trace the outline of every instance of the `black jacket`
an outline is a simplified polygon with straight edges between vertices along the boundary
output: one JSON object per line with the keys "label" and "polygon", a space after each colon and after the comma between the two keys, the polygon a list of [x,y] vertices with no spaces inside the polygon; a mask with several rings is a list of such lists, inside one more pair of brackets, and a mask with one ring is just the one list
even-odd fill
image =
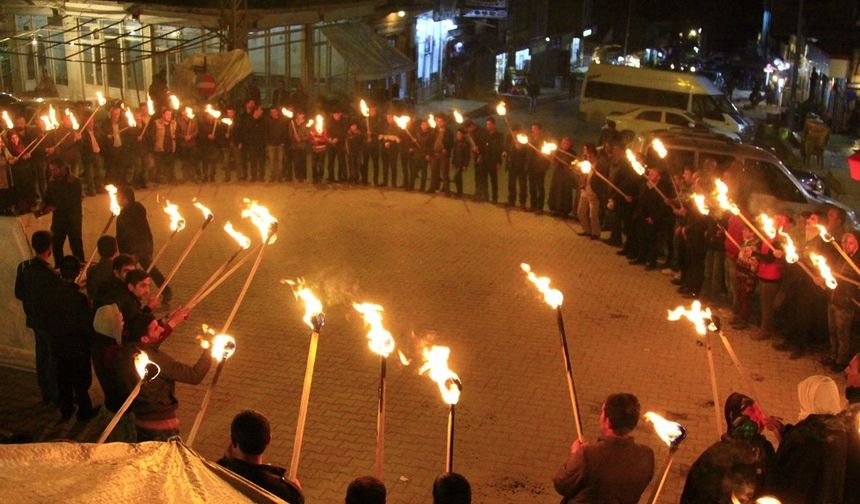
{"label": "black jacket", "polygon": [[237,459],[224,457],[216,463],[284,500],[290,504],[304,504],[305,500],[301,491],[292,483],[285,478],[286,469],[268,464],[254,464]]}
{"label": "black jacket", "polygon": [[688,474],[680,501],[681,504],[720,504],[731,502],[732,492],[739,494],[748,492],[755,497],[762,496],[764,489],[765,481],[771,470],[775,456],[773,446],[762,435],[757,435],[752,439],[742,439],[724,435],[722,439],[708,448],[694,463]]}
{"label": "black jacket", "polygon": [[47,321],[51,314],[51,308],[46,299],[46,293],[52,288],[59,286],[61,280],[48,263],[38,258],[34,258],[22,262],[18,265],[16,274],[15,293],[16,298],[22,301],[26,317],[27,326],[33,328],[45,328]]}
{"label": "black jacket", "polygon": [[51,348],[57,359],[73,359],[88,358],[92,328],[92,317],[88,302],[86,297],[73,282],[63,281],[62,283],[49,289],[46,295],[47,301],[52,311],[47,324]]}
{"label": "black jacket", "polygon": [[44,203],[49,206],[54,208],[53,216],[52,227],[73,225],[80,228],[82,221],[82,188],[80,180],[71,176],[58,179],[51,179],[48,183],[44,199]]}
{"label": "black jacket", "polygon": [[151,231],[148,222],[145,208],[138,202],[132,202],[122,209],[120,214],[116,220],[116,235],[119,251],[125,254],[147,255],[153,253],[153,240]]}

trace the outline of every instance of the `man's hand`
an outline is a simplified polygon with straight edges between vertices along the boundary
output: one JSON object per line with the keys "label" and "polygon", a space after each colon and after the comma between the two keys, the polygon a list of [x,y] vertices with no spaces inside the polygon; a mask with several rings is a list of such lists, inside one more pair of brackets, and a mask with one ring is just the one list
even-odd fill
{"label": "man's hand", "polygon": [[207,137],[209,140],[213,140],[215,139],[215,135],[214,134],[211,134],[207,135]]}
{"label": "man's hand", "polygon": [[627,195],[628,196],[624,196],[625,201],[629,202],[627,203],[631,203],[633,202],[633,198],[631,196]]}
{"label": "man's hand", "polygon": [[188,317],[190,313],[189,309],[183,307],[173,312],[170,316],[168,323],[171,327],[175,328],[182,324]]}
{"label": "man's hand", "polygon": [[586,444],[587,444],[587,441],[581,441],[581,440],[577,438],[578,439],[574,440],[570,448],[570,453],[573,454],[580,450],[580,448]]}
{"label": "man's hand", "polygon": [[161,296],[157,296],[150,298],[147,303],[147,305],[150,309],[154,311],[155,310],[160,306],[161,302]]}
{"label": "man's hand", "polygon": [[773,256],[779,259],[783,258],[785,256],[785,252],[782,250],[773,250]]}

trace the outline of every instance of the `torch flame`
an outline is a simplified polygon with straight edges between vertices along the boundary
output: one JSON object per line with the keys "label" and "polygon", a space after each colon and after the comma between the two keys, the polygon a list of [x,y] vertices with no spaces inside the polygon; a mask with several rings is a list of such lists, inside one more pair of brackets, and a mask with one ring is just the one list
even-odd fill
{"label": "torch flame", "polygon": [[636,155],[629,147],[626,151],[626,156],[631,166],[638,175],[644,175],[645,172],[645,168],[639,160]]}
{"label": "torch flame", "polygon": [[206,222],[210,221],[214,219],[214,215],[212,211],[195,198],[193,200],[193,206],[199,209],[203,214],[204,218]]}
{"label": "torch flame", "polygon": [[150,117],[154,115],[155,114],[155,110],[154,103],[151,97],[152,96],[147,95],[147,103],[146,101],[147,108],[147,112]]}
{"label": "torch flame", "polygon": [[771,217],[763,213],[758,216],[762,226],[761,228],[765,235],[772,239],[776,237],[777,232],[774,221]]}
{"label": "torch flame", "polygon": [[108,193],[110,200],[110,211],[114,216],[118,216],[121,212],[121,208],[117,200],[117,188],[114,184],[109,184],[104,187]]}
{"label": "torch flame", "polygon": [[251,239],[246,236],[240,232],[234,229],[233,225],[228,221],[224,226],[224,230],[235,240],[242,249],[247,250],[251,245]]}
{"label": "torch flame", "polygon": [[178,110],[180,107],[180,102],[177,96],[172,94],[168,96],[168,99],[170,107],[174,110]]}
{"label": "torch flame", "polygon": [[143,351],[139,351],[134,360],[135,368],[140,379],[146,381],[150,381],[157,377],[160,372],[160,367],[155,363],[149,360],[148,355]]}
{"label": "torch flame", "polygon": [[137,124],[134,115],[131,111],[132,110],[127,109],[125,112],[126,119],[129,127],[133,128],[137,126]]}
{"label": "torch flame", "polygon": [[699,212],[703,215],[709,215],[709,209],[706,202],[705,195],[697,193],[693,193],[692,198]]}
{"label": "torch flame", "polygon": [[668,152],[665,146],[659,138],[652,139],[651,145],[653,149],[661,159],[665,158],[667,156]]}
{"label": "torch flame", "polygon": [[285,107],[284,106],[281,110],[282,115],[288,118],[289,119],[293,119],[294,115],[292,111]]}
{"label": "torch flame", "polygon": [[369,117],[370,110],[365,100],[361,99],[359,104],[361,113],[364,117]]}
{"label": "torch flame", "polygon": [[434,115],[429,113],[427,121],[430,126],[430,127],[435,129],[437,126],[436,120]]}
{"label": "torch flame", "polygon": [[53,129],[53,125],[48,115],[42,115],[41,114],[40,119],[44,125],[44,127],[45,131],[49,131]]}
{"label": "torch flame", "polygon": [[529,140],[528,136],[524,133],[520,133],[516,135],[516,139],[518,143],[524,145],[528,144]]}
{"label": "torch flame", "polygon": [[462,385],[457,374],[448,368],[448,360],[450,353],[450,348],[442,346],[434,346],[423,349],[423,357],[425,361],[419,371],[419,375],[429,371],[428,376],[437,384],[442,395],[443,400],[446,404],[453,405],[459,401]]}
{"label": "torch flame", "polygon": [[409,366],[411,364],[411,360],[400,350],[398,348],[398,354],[401,364],[405,366]]}
{"label": "torch flame", "polygon": [[462,124],[464,120],[464,119],[462,115],[457,109],[453,110],[453,115],[457,124]]}
{"label": "torch flame", "polygon": [[224,118],[220,121],[224,124],[228,126],[232,126],[233,124],[233,120],[230,118]]}
{"label": "torch flame", "polygon": [[244,201],[246,207],[240,215],[244,218],[250,218],[253,223],[259,229],[263,242],[267,244],[272,243],[277,239],[275,233],[277,226],[277,219],[273,217],[267,208],[258,204],[257,200],[252,200],[245,198]]}
{"label": "torch flame", "polygon": [[583,174],[589,174],[592,170],[593,167],[591,162],[587,160],[582,160],[578,161],[575,161],[570,164],[577,166]]}
{"label": "torch flame", "polygon": [[686,429],[681,424],[667,420],[658,414],[650,411],[644,415],[647,420],[653,424],[656,433],[667,446],[672,447],[678,446],[686,437]]}
{"label": "torch flame", "polygon": [[313,119],[309,119],[305,125],[306,128],[310,128],[313,126],[314,122],[314,120]]}
{"label": "torch flame", "polygon": [[552,142],[548,142],[544,141],[543,145],[541,147],[541,153],[545,155],[549,155],[556,151],[558,147],[556,143]]}
{"label": "torch flame", "polygon": [[835,289],[838,285],[838,284],[832,273],[831,269],[827,263],[826,259],[822,256],[814,252],[810,251],[809,256],[812,262],[818,269],[820,274],[825,281],[826,286],[830,289]]}
{"label": "torch flame", "polygon": [[169,200],[165,200],[164,212],[169,216],[171,221],[170,226],[171,231],[180,231],[185,228],[186,222],[184,218],[179,213],[177,205],[169,202]]}
{"label": "torch flame", "polygon": [[521,263],[521,269],[526,273],[528,278],[538,289],[543,294],[545,302],[555,309],[562,305],[563,301],[563,294],[558,290],[550,287],[551,280],[547,277],[539,277],[534,273],[533,273],[529,264],[525,263]]}
{"label": "torch flame", "polygon": [[834,239],[833,235],[826,229],[826,227],[820,224],[815,225],[819,229],[819,234],[823,241],[827,242],[831,242],[835,240]]}
{"label": "torch flame", "polygon": [[375,353],[384,357],[388,357],[395,347],[395,342],[390,332],[383,327],[382,320],[382,315],[383,307],[377,304],[367,303],[358,304],[353,302],[354,309],[362,314],[364,319],[365,324],[369,326],[369,330],[367,334],[370,349]]}
{"label": "torch flame", "polygon": [[6,129],[13,129],[14,125],[7,111],[3,109],[1,117]]}
{"label": "torch flame", "polygon": [[318,114],[315,117],[315,121],[314,126],[317,133],[317,134],[321,135],[323,133],[324,127],[324,119],[322,115]]}
{"label": "torch flame", "polygon": [[501,116],[505,116],[507,111],[506,109],[506,105],[504,101],[502,101],[497,104],[496,109],[497,114]]}
{"label": "torch flame", "polygon": [[718,203],[721,208],[735,215],[740,215],[740,210],[737,205],[732,202],[728,197],[728,186],[719,178],[715,180],[715,196]]}
{"label": "torch flame", "polygon": [[404,130],[406,130],[411,119],[408,115],[405,115],[401,116],[394,116],[394,120],[398,127]]}
{"label": "torch flame", "polygon": [[319,329],[315,324],[315,320],[323,314],[323,308],[320,301],[305,285],[304,279],[300,278],[294,280],[287,280],[284,282],[290,285],[296,299],[300,299],[304,302],[305,308],[305,312],[303,320],[312,330],[317,331]]}
{"label": "torch flame", "polygon": [[200,342],[200,346],[204,349],[210,349],[210,355],[219,362],[223,360],[228,359],[235,353],[236,347],[236,341],[232,336],[225,334],[216,334],[216,331],[206,324],[202,324],[201,328],[205,335],[196,337]]}
{"label": "torch flame", "polygon": [[205,109],[205,113],[206,113],[212,117],[212,118],[217,120],[221,117],[222,113],[220,110],[217,110],[212,107],[211,104],[206,104]]}
{"label": "torch flame", "polygon": [[74,114],[70,109],[66,108],[64,111],[65,115],[69,117],[73,130],[78,130],[80,126],[75,115]]}
{"label": "torch flame", "polygon": [[195,115],[191,106],[186,106],[184,110],[185,115],[189,120],[195,118]]}
{"label": "torch flame", "polygon": [[712,314],[710,308],[702,309],[702,305],[700,301],[696,300],[691,304],[691,308],[687,309],[682,306],[679,306],[668,312],[668,320],[673,321],[679,321],[683,316],[693,323],[698,334],[703,335],[707,334],[708,326],[712,324]]}
{"label": "torch flame", "polygon": [[770,496],[764,496],[757,499],[756,498],[755,504],[782,504],[780,500],[774,497]]}
{"label": "torch flame", "polygon": [[96,91],[96,95],[99,106],[100,107],[105,105],[106,104],[106,100],[102,92],[100,91]]}
{"label": "torch flame", "polygon": [[785,251],[785,258],[787,263],[793,264],[799,261],[799,256],[795,245],[790,235],[784,232],[782,228],[778,229],[778,233],[784,240],[783,250]]}

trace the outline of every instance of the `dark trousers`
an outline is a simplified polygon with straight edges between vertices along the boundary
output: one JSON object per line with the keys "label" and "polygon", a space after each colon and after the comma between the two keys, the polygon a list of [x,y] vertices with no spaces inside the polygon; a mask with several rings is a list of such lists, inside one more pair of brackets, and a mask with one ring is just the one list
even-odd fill
{"label": "dark trousers", "polygon": [[246,150],[246,155],[248,158],[248,166],[251,181],[265,181],[265,150],[263,145]]}
{"label": "dark trousers", "polygon": [[389,184],[389,177],[390,175],[391,187],[397,187],[397,165],[398,151],[396,145],[392,144],[391,147],[382,149],[382,180],[381,185],[386,186]]}
{"label": "dark trousers", "polygon": [[44,402],[55,402],[59,399],[55,357],[50,346],[50,335],[47,330],[40,328],[33,328],[35,339],[35,357],[37,381]]}
{"label": "dark trousers", "polygon": [[77,405],[79,413],[86,412],[92,409],[92,403],[88,391],[92,381],[90,360],[84,356],[79,358],[64,358],[60,357],[56,358],[58,389],[61,411],[71,413],[73,405]]}
{"label": "dark trousers", "polygon": [[113,338],[97,333],[92,336],[91,345],[91,357],[96,377],[104,393],[105,399],[105,408],[111,412],[115,413],[125,400],[122,392],[122,388],[118,382],[115,369],[108,367],[105,357],[108,349],[113,348],[119,349],[119,346]]}
{"label": "dark trousers", "polygon": [[411,178],[412,171],[412,166],[414,153],[404,149],[401,153],[400,159],[404,182],[402,187],[406,188],[411,186],[409,182]]}
{"label": "dark trousers", "polygon": [[530,204],[532,210],[537,210],[542,211],[544,206],[545,198],[545,172],[531,172],[529,175],[529,182]]}
{"label": "dark trousers", "polygon": [[523,167],[517,167],[509,166],[508,179],[508,203],[512,206],[516,204],[518,200],[521,206],[525,206],[528,192],[527,181],[528,179],[526,171]]}
{"label": "dark trousers", "polygon": [[687,258],[685,283],[694,293],[698,294],[701,290],[704,280],[704,272],[706,251],[703,243],[703,236],[689,237],[686,243]]}
{"label": "dark trousers", "polygon": [[294,148],[290,150],[286,160],[288,164],[285,176],[287,180],[292,180],[292,176],[298,181],[304,181],[307,177],[307,154],[305,148]]}
{"label": "dark trousers", "polygon": [[325,150],[321,152],[313,152],[311,157],[312,169],[312,178],[314,183],[319,183],[323,180],[325,165],[325,159],[326,155]]}
{"label": "dark trousers", "polygon": [[454,182],[458,196],[463,196],[463,172],[468,168],[465,166],[463,167],[454,167]]}
{"label": "dark trousers", "polygon": [[112,184],[123,185],[126,183],[126,173],[127,159],[125,159],[125,150],[122,146],[118,148],[109,146],[104,149],[105,181]]}
{"label": "dark trousers", "polygon": [[369,179],[368,177],[370,166],[370,162],[373,161],[373,184],[379,186],[381,166],[380,161],[379,142],[370,142],[365,148],[363,164],[363,183],[369,183]]}
{"label": "dark trousers", "polygon": [[484,190],[485,198],[487,194],[486,184],[489,182],[489,193],[493,203],[498,203],[498,174],[499,166],[494,164],[490,166],[485,170],[484,183],[485,185]]}
{"label": "dark trousers", "polygon": [[175,178],[174,171],[174,157],[172,153],[158,152],[153,152],[156,169],[156,177],[157,181],[162,183],[169,182],[173,182]]}
{"label": "dark trousers", "polygon": [[69,222],[62,219],[58,219],[56,214],[54,214],[54,220],[51,230],[53,234],[53,254],[57,264],[64,256],[64,244],[67,238],[68,238],[71,251],[73,255],[82,261],[86,260],[83,248],[81,233],[81,222]]}
{"label": "dark trousers", "polygon": [[648,223],[645,219],[641,219],[637,228],[638,232],[638,246],[639,248],[637,256],[638,260],[652,266],[656,265],[659,248],[659,227],[657,223]]}
{"label": "dark trousers", "polygon": [[437,191],[441,189],[445,194],[450,194],[450,155],[446,152],[442,153],[437,153],[433,158],[432,162],[430,191]]}
{"label": "dark trousers", "polygon": [[363,154],[359,152],[360,153],[352,153],[348,155],[349,177],[349,183],[355,184],[366,181],[366,171],[364,175],[364,180],[362,180],[362,174]]}
{"label": "dark trousers", "polygon": [[407,187],[408,190],[413,190],[416,180],[420,178],[418,189],[420,191],[426,191],[428,175],[428,161],[422,156],[416,156],[411,165],[412,170],[411,171]]}
{"label": "dark trousers", "polygon": [[[346,162],[346,153],[344,147],[337,145],[330,145],[328,148],[328,182],[342,181],[346,181],[348,178]],[[335,161],[337,161],[338,168],[337,173],[337,178],[335,175]]]}

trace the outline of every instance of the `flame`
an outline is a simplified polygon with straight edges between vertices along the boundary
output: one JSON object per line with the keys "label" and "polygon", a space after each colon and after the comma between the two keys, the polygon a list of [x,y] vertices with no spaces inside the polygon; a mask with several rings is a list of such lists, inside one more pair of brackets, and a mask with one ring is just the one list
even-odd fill
{"label": "flame", "polygon": [[114,216],[118,216],[121,212],[121,208],[117,200],[117,188],[114,184],[109,184],[104,187],[108,193],[110,200],[110,211]]}
{"label": "flame", "polygon": [[826,229],[826,227],[820,224],[815,225],[819,229],[819,234],[823,241],[827,242],[831,242],[835,240],[834,239],[833,235]]}
{"label": "flame", "polygon": [[394,116],[394,120],[398,127],[404,130],[406,130],[411,119],[408,115],[405,115],[401,116]]}
{"label": "flame", "polygon": [[433,114],[429,114],[427,120],[430,126],[430,127],[435,129],[437,126],[436,120],[434,115]]}
{"label": "flame", "polygon": [[453,115],[457,124],[462,124],[464,120],[464,119],[462,115],[457,109],[453,110]]}
{"label": "flame", "polygon": [[728,197],[728,186],[719,178],[715,180],[715,196],[718,203],[721,208],[730,212],[735,215],[740,215],[740,210],[737,205],[732,202]]}
{"label": "flame", "polygon": [[543,294],[545,302],[553,308],[557,308],[563,304],[563,294],[558,290],[550,287],[551,280],[547,277],[539,277],[532,272],[529,264],[525,263],[521,263],[521,269],[526,273],[528,278],[538,289]]}
{"label": "flame", "polygon": [[390,332],[383,327],[382,322],[382,315],[383,307],[377,304],[367,303],[358,304],[353,302],[353,308],[362,314],[364,319],[365,324],[369,326],[369,330],[367,334],[370,349],[375,353],[384,357],[388,357],[395,347],[395,342]]}
{"label": "flame", "polygon": [[589,174],[592,170],[592,163],[587,160],[583,160],[579,161],[575,161],[571,162],[571,164],[578,167],[583,174]]}
{"label": "flame", "polygon": [[80,126],[75,115],[74,114],[70,109],[66,108],[64,111],[65,115],[69,117],[70,119],[73,130],[78,130]]}
{"label": "flame", "polygon": [[228,126],[232,126],[233,124],[233,120],[230,118],[224,118],[220,120],[222,121],[220,122]]}
{"label": "flame", "polygon": [[102,92],[100,91],[96,91],[96,95],[99,106],[100,107],[105,105],[106,104],[106,100]]}
{"label": "flame", "polygon": [[505,116],[507,111],[506,109],[506,105],[504,101],[502,101],[497,104],[496,109],[497,114],[501,116]]}
{"label": "flame", "polygon": [[686,429],[681,424],[667,420],[658,414],[650,411],[644,415],[647,420],[653,424],[655,431],[662,441],[671,447],[677,446],[686,436]]}
{"label": "flame", "polygon": [[317,114],[315,118],[314,126],[317,133],[321,135],[323,133],[324,127],[324,119],[322,115],[318,114]]}
{"label": "flame", "polygon": [[234,229],[233,225],[228,221],[224,226],[224,230],[235,240],[242,249],[247,250],[251,245],[251,239],[246,236],[240,232]]}
{"label": "flame", "polygon": [[644,175],[645,171],[645,167],[641,163],[635,154],[629,147],[626,151],[626,156],[631,166],[638,175]]}
{"label": "flame", "polygon": [[221,117],[222,113],[220,110],[217,110],[212,107],[211,104],[206,104],[205,109],[205,113],[206,113],[212,117],[212,118],[217,120]]}
{"label": "flame", "polygon": [[163,211],[171,218],[170,227],[171,231],[180,231],[184,229],[186,225],[186,221],[180,214],[178,210],[178,206],[169,202],[169,200],[165,200],[165,205]]}
{"label": "flame", "polygon": [[135,357],[134,363],[137,373],[141,380],[150,381],[157,377],[160,372],[160,367],[155,363],[149,360],[148,355],[143,351],[139,351]]}
{"label": "flame", "polygon": [[790,235],[784,232],[782,228],[778,229],[778,233],[784,240],[783,250],[785,251],[785,258],[787,263],[793,264],[799,261],[799,256],[795,245]]}
{"label": "flame", "polygon": [[658,155],[661,159],[666,157],[668,153],[667,149],[659,138],[652,139],[651,145],[653,149]]}
{"label": "flame", "polygon": [[756,498],[755,504],[782,504],[780,500],[774,497],[770,496],[764,496],[757,499]]}
{"label": "flame", "polygon": [[556,151],[558,147],[556,143],[552,142],[547,142],[545,141],[541,147],[541,152],[545,155],[549,155]]}
{"label": "flame", "polygon": [[3,110],[1,115],[0,116],[1,117],[6,129],[13,129],[14,125],[7,111]]}
{"label": "flame", "polygon": [[214,219],[214,215],[212,211],[195,198],[193,200],[193,206],[199,209],[203,214],[205,221],[210,221]]}
{"label": "flame", "polygon": [[314,122],[314,120],[313,119],[309,119],[305,125],[306,128],[310,128],[313,126]]}
{"label": "flame", "polygon": [[53,125],[51,121],[49,116],[45,115],[41,115],[39,119],[43,122],[45,131],[49,131],[53,129]]}
{"label": "flame", "polygon": [[518,143],[524,145],[528,144],[529,140],[528,136],[524,133],[520,133],[516,135],[516,139]]}
{"label": "flame", "polygon": [[668,312],[668,320],[673,321],[677,321],[685,317],[694,324],[696,330],[699,335],[706,335],[709,325],[712,325],[712,316],[710,308],[702,309],[702,305],[700,301],[696,300],[691,305],[691,309],[685,309],[682,305]]}
{"label": "flame", "polygon": [[305,285],[305,281],[301,278],[294,280],[287,280],[284,282],[291,286],[295,297],[302,300],[305,306],[305,312],[303,320],[312,330],[316,330],[314,323],[314,319],[323,313],[323,308],[321,303],[317,297]]}
{"label": "flame", "polygon": [[359,103],[361,114],[365,117],[369,117],[370,110],[365,100],[361,99]]}
{"label": "flame", "polygon": [[693,193],[692,198],[699,212],[703,215],[709,215],[709,209],[706,202],[705,195],[697,193]]}
{"label": "flame", "polygon": [[177,96],[172,94],[168,96],[168,99],[170,107],[174,110],[178,110],[180,107],[180,102]]}
{"label": "flame", "polygon": [[195,118],[195,115],[191,106],[186,106],[184,110],[184,113],[186,117],[190,120]]}
{"label": "flame", "polygon": [[127,110],[126,109],[125,114],[127,120],[128,126],[129,127],[133,128],[137,126],[137,124],[134,115],[131,111],[132,110]]}
{"label": "flame", "polygon": [[450,355],[450,348],[442,346],[434,346],[423,349],[423,353],[424,363],[420,369],[418,374],[423,374],[429,371],[428,376],[437,384],[442,395],[443,400],[446,404],[453,405],[459,401],[462,386],[459,378],[457,374],[448,368],[448,359]]}
{"label": "flame", "polygon": [[253,223],[259,230],[264,243],[274,243],[276,238],[275,231],[277,227],[277,219],[273,217],[267,208],[258,204],[257,200],[251,200],[245,197],[244,202],[246,207],[240,215],[244,218],[250,218]]}
{"label": "flame", "polygon": [[398,354],[401,364],[405,366],[409,366],[411,363],[411,359],[407,358],[405,354],[400,350],[398,348]]}
{"label": "flame", "polygon": [[285,107],[284,106],[281,110],[282,115],[288,118],[289,119],[293,119],[294,115],[292,111]]}
{"label": "flame", "polygon": [[234,337],[226,334],[216,334],[216,331],[206,324],[202,324],[201,328],[205,335],[196,337],[200,342],[200,346],[204,349],[211,349],[210,354],[214,358],[219,362],[230,358],[235,352],[237,344]]}
{"label": "flame", "polygon": [[772,218],[766,214],[763,213],[758,216],[762,226],[761,228],[765,235],[771,239],[775,238],[777,234],[775,224]]}
{"label": "flame", "polygon": [[818,269],[820,274],[825,281],[826,286],[830,289],[835,289],[838,285],[838,284],[832,273],[831,269],[827,263],[826,259],[822,256],[814,252],[810,251],[809,256],[812,262]]}
{"label": "flame", "polygon": [[154,103],[152,99],[148,94],[147,96],[147,103],[146,101],[147,108],[147,112],[150,117],[154,115],[155,114],[155,110]]}

